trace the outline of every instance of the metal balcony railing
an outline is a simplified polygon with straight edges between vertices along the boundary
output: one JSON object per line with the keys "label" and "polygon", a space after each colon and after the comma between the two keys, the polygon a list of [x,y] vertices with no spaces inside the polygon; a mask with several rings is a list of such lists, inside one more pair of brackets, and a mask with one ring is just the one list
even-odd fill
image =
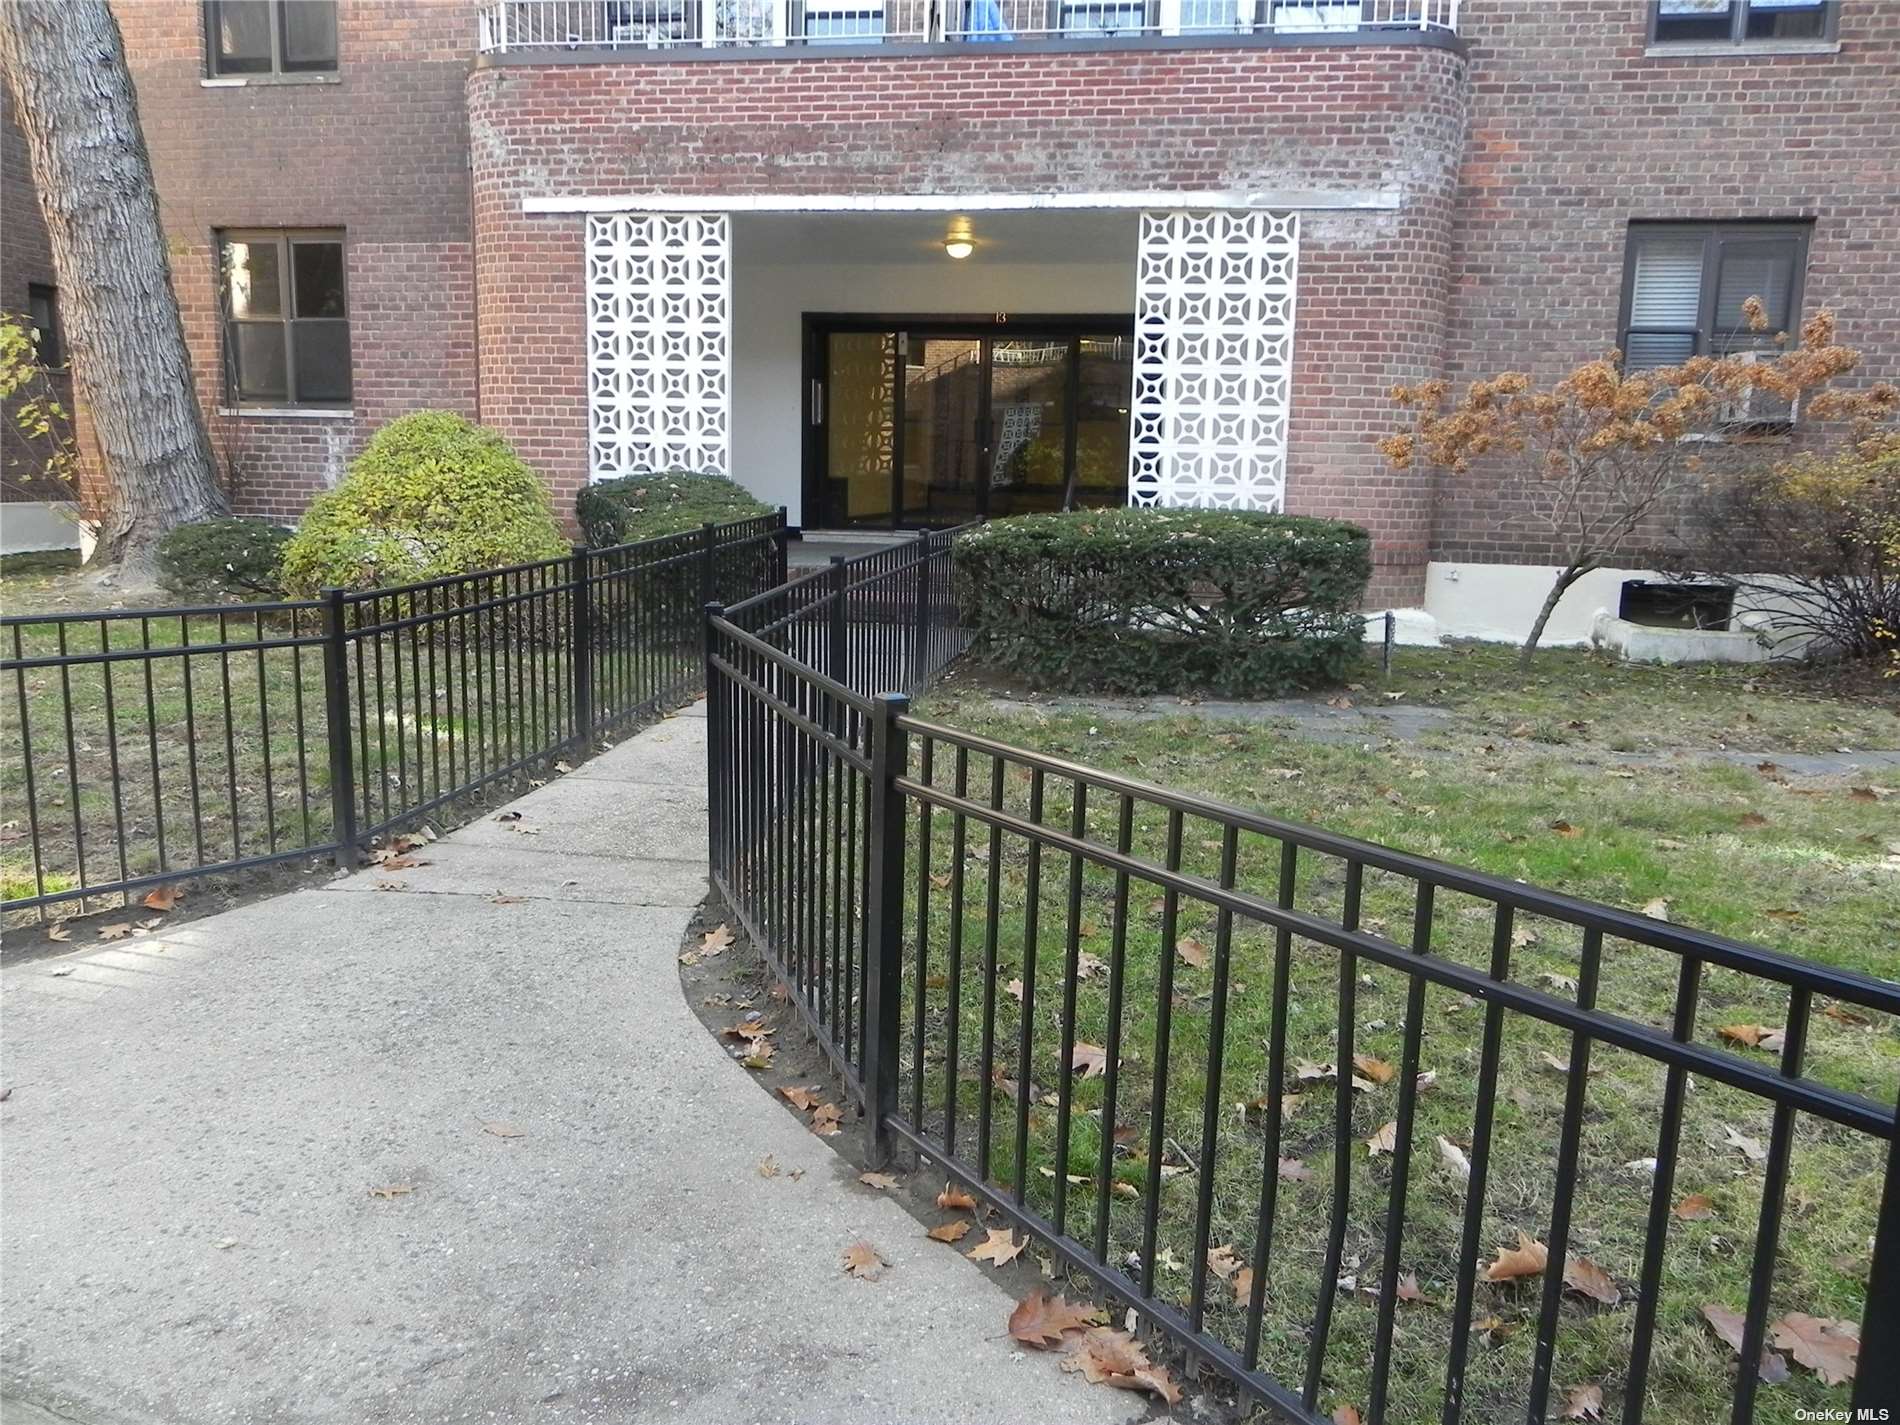
{"label": "metal balcony railing", "polygon": [[1044,39],[1103,39],[1148,36],[1293,35],[1403,30],[1456,31],[1458,0],[492,0],[479,8],[479,48],[483,53],[897,43],[1000,43]]}

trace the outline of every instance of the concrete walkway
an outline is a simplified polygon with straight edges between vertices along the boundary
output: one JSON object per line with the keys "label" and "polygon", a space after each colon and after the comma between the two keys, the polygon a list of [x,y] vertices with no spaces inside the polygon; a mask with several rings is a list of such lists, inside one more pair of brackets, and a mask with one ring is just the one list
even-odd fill
{"label": "concrete walkway", "polygon": [[[4,1281],[3,1419],[86,1422],[645,1422],[1018,1425],[1129,1420],[1144,1412],[1136,1398],[1085,1383],[1004,1339],[1009,1297],[783,1113],[713,1041],[682,999],[674,960],[704,882],[704,718],[677,716],[514,804],[519,822],[481,821],[421,852],[431,864],[391,874],[369,872],[144,938],[5,970]],[[876,1282],[845,1277],[839,1254],[862,1237],[892,1264]],[[766,1180],[756,1165],[770,1153],[782,1172]]]}

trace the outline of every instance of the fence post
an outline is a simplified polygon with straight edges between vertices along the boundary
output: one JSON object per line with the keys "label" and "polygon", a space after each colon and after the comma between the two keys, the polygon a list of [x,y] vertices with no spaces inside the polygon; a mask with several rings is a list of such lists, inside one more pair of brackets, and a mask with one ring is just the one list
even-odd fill
{"label": "fence post", "polygon": [[848,625],[846,556],[832,556],[830,560],[830,593],[829,624],[826,672],[833,681],[848,685]]}
{"label": "fence post", "polygon": [[702,642],[704,650],[703,676],[706,695],[708,806],[708,862],[715,887],[720,887],[725,865],[724,846],[725,804],[731,779],[726,748],[726,713],[722,674],[713,665],[715,645],[713,623],[725,616],[725,606],[716,600],[703,605]]}
{"label": "fence post", "polygon": [[339,870],[355,870],[358,858],[355,810],[355,788],[351,741],[345,595],[341,588],[330,588],[323,591],[326,612],[323,663],[328,755],[336,865]]}
{"label": "fence post", "polygon": [[1861,1348],[1852,1401],[1856,1420],[1872,1421],[1882,1418],[1874,1409],[1900,1401],[1900,1133],[1890,1141],[1861,1330]]}
{"label": "fence post", "polygon": [[909,669],[909,686],[914,691],[922,689],[924,681],[924,661],[931,607],[930,599],[931,557],[934,550],[934,534],[926,533],[919,537],[923,556],[917,564],[917,587],[911,634]]}
{"label": "fence post", "polygon": [[590,745],[594,726],[594,644],[589,551],[585,545],[574,545],[572,551],[570,610],[570,658],[573,674],[574,740],[584,746]]}
{"label": "fence post", "polygon": [[781,505],[778,509],[776,526],[773,537],[775,549],[775,584],[782,584],[788,581],[789,512],[787,506]]}
{"label": "fence post", "polygon": [[[715,569],[714,562],[717,543],[717,526],[712,522],[703,522],[701,529],[702,540],[699,561],[700,587],[698,604],[702,610],[715,600]],[[702,618],[700,628],[702,657],[705,651],[705,625]]]}
{"label": "fence post", "polygon": [[904,796],[895,783],[908,767],[908,737],[897,721],[909,711],[910,699],[902,693],[882,693],[875,700],[871,729],[871,767],[869,777],[867,945],[864,968],[866,1029],[863,1047],[863,1081],[870,1132],[869,1158],[874,1169],[889,1162],[891,1145],[887,1121],[897,1110],[901,999],[902,938],[904,923],[905,837]]}

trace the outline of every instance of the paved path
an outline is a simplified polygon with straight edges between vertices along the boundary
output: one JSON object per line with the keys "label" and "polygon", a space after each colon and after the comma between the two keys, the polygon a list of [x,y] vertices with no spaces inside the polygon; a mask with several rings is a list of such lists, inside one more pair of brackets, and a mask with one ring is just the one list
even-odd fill
{"label": "paved path", "polygon": [[[703,717],[673,718],[516,803],[520,822],[481,821],[427,849],[428,866],[391,875],[372,872],[198,921],[164,937],[91,948],[5,970],[4,1338],[1,1417],[36,1422],[639,1422],[1046,1425],[1134,1419],[1139,1401],[1068,1375],[1002,1339],[1009,1298],[956,1251],[932,1242],[897,1204],[857,1184],[846,1163],[775,1105],[711,1039],[681,997],[675,954],[704,884]],[[893,1264],[879,1282],[846,1278],[838,1255],[865,1237]],[[770,1152],[783,1170],[769,1181],[755,1167]]]}

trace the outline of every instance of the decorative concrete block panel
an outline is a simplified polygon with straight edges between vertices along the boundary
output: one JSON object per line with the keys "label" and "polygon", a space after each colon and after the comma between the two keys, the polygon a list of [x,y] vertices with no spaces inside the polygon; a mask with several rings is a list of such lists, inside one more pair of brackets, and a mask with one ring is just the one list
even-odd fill
{"label": "decorative concrete block panel", "polygon": [[587,232],[589,471],[592,479],[672,471],[729,474],[729,379],[731,255],[730,218],[725,214],[631,214],[590,217]]}
{"label": "decorative concrete block panel", "polygon": [[1298,246],[1298,214],[1255,210],[1145,212],[1142,219],[1137,272],[1136,350],[1131,435],[1129,498],[1133,505],[1278,510],[1285,506],[1287,445]]}

